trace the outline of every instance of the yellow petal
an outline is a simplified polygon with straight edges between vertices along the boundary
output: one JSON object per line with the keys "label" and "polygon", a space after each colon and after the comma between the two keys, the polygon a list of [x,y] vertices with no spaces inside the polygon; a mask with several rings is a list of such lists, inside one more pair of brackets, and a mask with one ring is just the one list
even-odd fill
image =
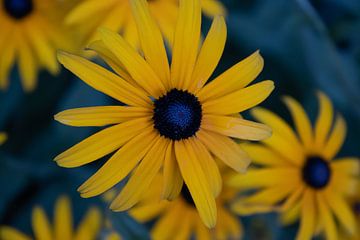
{"label": "yellow petal", "polygon": [[79,127],[84,126],[102,126],[119,123],[129,120],[146,117],[151,115],[151,110],[146,108],[138,107],[116,106],[101,106],[99,107],[89,107],[81,108],[66,110],[55,115],[55,120],[56,120],[66,125]]}
{"label": "yellow petal", "polygon": [[310,240],[314,234],[315,228],[315,226],[317,222],[317,212],[315,204],[315,199],[314,192],[309,189],[305,191],[302,201],[301,205],[301,209],[300,226],[296,239],[299,240]]}
{"label": "yellow petal", "polygon": [[227,33],[226,23],[223,17],[217,16],[214,19],[208,34],[202,46],[197,60],[195,66],[194,71],[192,74],[192,82],[189,89],[190,92],[196,92],[203,87],[210,77],[214,71],[219,62],[223,52],[225,45]]}
{"label": "yellow petal", "polygon": [[255,203],[256,204],[253,203],[249,204],[245,202],[246,198],[240,198],[231,204],[231,210],[235,213],[241,216],[250,216],[256,214],[264,213],[268,213],[274,211],[276,208],[274,206],[260,203],[261,204]]}
{"label": "yellow petal", "polygon": [[104,43],[109,49],[112,49],[112,51],[119,61],[124,65],[126,69],[135,81],[152,97],[157,98],[165,93],[165,87],[164,85],[151,67],[139,53],[127,42],[118,34],[109,30],[101,28],[100,32]]}
{"label": "yellow petal", "polygon": [[194,230],[195,234],[197,240],[207,240],[211,239],[211,231],[207,228],[205,226],[199,217],[198,219],[197,217],[196,222],[196,226]]}
{"label": "yellow petal", "polygon": [[227,165],[235,170],[239,172],[245,172],[250,163],[250,159],[248,155],[241,149],[239,145],[235,143],[232,139],[222,135],[203,130],[197,131],[197,136],[201,141],[207,148],[208,150]]}
{"label": "yellow petal", "polygon": [[307,151],[312,148],[313,140],[313,135],[312,130],[311,123],[305,111],[301,105],[294,99],[291,97],[287,96],[283,98],[283,100],[287,106],[291,113],[295,126],[295,127],[304,146]]}
{"label": "yellow petal", "polygon": [[204,114],[214,114],[225,115],[232,114],[244,111],[255,106],[259,104],[267,98],[274,89],[274,82],[267,80],[239,90],[224,96],[220,97],[216,99],[204,102],[202,106]]}
{"label": "yellow petal", "polygon": [[145,92],[140,89],[136,88],[118,76],[103,68],[98,65],[87,60],[83,58],[70,54],[62,52],[58,52],[58,58],[61,64],[63,64],[65,68],[69,69],[71,71],[82,80],[95,89],[104,93],[126,104],[130,105],[148,107],[150,103],[150,99],[148,99]]}
{"label": "yellow petal", "polygon": [[206,85],[199,91],[198,96],[202,101],[213,100],[231,93],[236,91],[246,86],[258,76],[263,69],[264,61],[259,52],[257,51],[242,61],[232,67],[223,73],[212,81]]}
{"label": "yellow petal", "polygon": [[219,169],[214,159],[204,145],[197,139],[189,139],[189,141],[192,147],[188,147],[188,151],[193,153],[192,154],[197,154],[198,159],[202,159],[201,160],[200,164],[210,187],[212,190],[214,197],[217,197],[220,193],[222,189],[222,177],[221,177]]}
{"label": "yellow petal", "polygon": [[7,134],[3,133],[0,132],[0,145],[2,145],[7,139]]}
{"label": "yellow petal", "polygon": [[239,145],[241,146],[241,148],[251,156],[251,160],[256,164],[267,166],[292,166],[291,161],[290,163],[284,158],[280,155],[278,154],[270,148],[265,145],[261,144],[251,143],[243,143]]}
{"label": "yellow petal", "polygon": [[339,195],[338,193],[331,190],[331,188],[328,188],[324,193],[324,197],[326,200],[332,211],[336,217],[342,225],[350,234],[354,234],[356,230],[356,224],[355,217],[350,207],[348,202],[344,199],[344,197]]}
{"label": "yellow petal", "polygon": [[264,188],[263,190],[259,190],[257,193],[250,195],[250,196],[243,199],[244,203],[249,204],[258,204],[271,205],[275,205],[277,204],[285,198],[293,191],[294,191],[294,185],[290,184],[287,184],[287,182],[285,183],[276,185],[268,188]]}
{"label": "yellow petal", "polygon": [[344,142],[346,135],[346,123],[342,116],[340,115],[339,114],[336,118],[332,132],[331,132],[327,141],[325,144],[323,151],[323,154],[325,158],[331,160],[339,151]]}
{"label": "yellow petal", "polygon": [[157,75],[161,79],[165,86],[170,87],[170,72],[169,65],[163,38],[157,23],[150,13],[148,4],[146,0],[135,0],[129,2],[132,8],[132,12],[137,26],[142,51],[146,60],[151,67]]}
{"label": "yellow petal", "polygon": [[219,219],[222,219],[221,224],[220,226],[215,229],[220,229],[225,234],[221,236],[219,236],[219,234],[217,239],[241,239],[243,232],[242,226],[239,220],[224,208],[220,208],[219,211]]}
{"label": "yellow petal", "polygon": [[196,155],[190,154],[187,149],[191,146],[188,140],[184,140],[175,142],[175,151],[180,170],[184,180],[190,192],[200,216],[205,225],[209,228],[215,227],[217,217],[217,213],[215,200],[212,193],[206,177],[200,165],[201,159],[198,159]]}
{"label": "yellow petal", "polygon": [[[305,189],[306,189],[305,185],[300,184],[298,183],[294,183],[297,184],[296,190],[292,192],[290,196],[285,200],[281,207],[281,208],[282,211],[286,211],[290,210],[295,207],[296,207],[296,205],[299,201],[299,200],[302,196]],[[299,173],[296,174],[299,175]],[[290,178],[285,178],[288,179]]]}
{"label": "yellow petal", "polygon": [[52,234],[52,230],[48,219],[43,209],[39,207],[35,207],[33,211],[32,218],[32,222],[34,234],[37,240],[52,240],[53,238]]}
{"label": "yellow petal", "polygon": [[332,124],[333,116],[333,109],[332,104],[330,100],[324,93],[320,92],[318,92],[319,104],[319,110],[320,108],[319,114],[316,121],[315,128],[315,147],[320,151],[322,150],[325,144]]}
{"label": "yellow petal", "polygon": [[321,193],[317,193],[319,194],[316,194],[317,201],[317,205],[319,209],[319,218],[321,222],[324,227],[326,239],[330,240],[334,240],[338,239],[337,234],[337,227],[334,220],[332,213],[329,207],[323,197]]}
{"label": "yellow petal", "polygon": [[[299,141],[297,137],[288,124],[278,116],[270,111],[259,107],[252,110],[251,113],[256,119],[271,127],[273,131],[273,136],[265,141],[266,144],[268,144],[275,149],[284,154],[283,156],[296,164],[301,164],[304,160],[305,154]],[[286,145],[282,144],[281,145],[275,144],[279,142],[287,143]],[[286,148],[283,152],[280,148]],[[292,154],[288,154],[291,150]]]}
{"label": "yellow petal", "polygon": [[66,239],[70,239],[72,238],[73,230],[72,213],[71,208],[70,201],[68,197],[62,196],[57,200],[55,208],[54,219],[54,229],[55,239],[59,240]]}
{"label": "yellow petal", "polygon": [[5,240],[31,240],[31,238],[30,238],[19,231],[11,227],[5,226],[0,226],[0,239]]}
{"label": "yellow petal", "polygon": [[[359,183],[357,178],[358,176],[358,171],[356,175],[349,175],[349,173],[338,171],[332,166],[332,173],[329,185],[332,189],[333,188],[335,193],[345,196],[350,196],[356,194],[358,191]],[[357,167],[352,171],[357,171],[360,169]]]}
{"label": "yellow petal", "polygon": [[201,127],[204,129],[218,133],[227,136],[240,139],[247,140],[251,140],[256,141],[265,139],[270,137],[272,130],[266,125],[250,121],[237,117],[222,116],[214,115],[204,115],[202,120]]}
{"label": "yellow petal", "polygon": [[286,178],[286,184],[290,184],[295,185],[299,183],[301,179],[300,178],[299,170],[295,168],[275,167],[274,168],[256,169],[251,169],[245,174],[237,174],[230,178],[227,182],[230,186],[235,187],[241,189],[264,187],[270,187],[280,185],[285,182],[284,181]]}
{"label": "yellow petal", "polygon": [[99,209],[98,209],[94,207],[90,209],[89,209],[85,216],[80,223],[75,235],[74,240],[86,240],[84,239],[94,240],[98,238],[99,236],[102,221],[101,217],[101,213]]}
{"label": "yellow petal", "polygon": [[165,157],[163,173],[164,179],[162,197],[164,199],[170,200],[170,201],[175,199],[179,194],[182,188],[183,184],[183,180],[176,160],[173,143],[170,143],[167,149]]}
{"label": "yellow petal", "polygon": [[225,16],[226,14],[226,10],[224,5],[218,0],[201,0],[202,8],[203,11],[205,15],[209,16],[213,16],[220,15]]}
{"label": "yellow petal", "polygon": [[129,215],[135,219],[140,222],[146,222],[150,221],[154,219],[158,216],[162,214],[162,212],[166,211],[166,207],[168,206],[167,202],[163,201],[161,202],[152,203],[144,204],[139,205],[141,206],[136,206],[133,208],[129,210]]}
{"label": "yellow petal", "polygon": [[299,217],[300,216],[301,208],[302,204],[301,206],[302,201],[298,201],[295,205],[288,210],[285,210],[280,216],[280,220],[283,225],[287,225],[294,224]]}
{"label": "yellow petal", "polygon": [[191,78],[194,68],[196,59],[198,54],[198,50],[200,38],[201,20],[201,10],[200,1],[186,0],[180,1],[179,12],[176,28],[175,28],[173,52],[171,66],[171,80],[173,87],[186,90],[190,85],[192,80]]}
{"label": "yellow petal", "polygon": [[163,164],[165,157],[165,153],[169,142],[170,141],[162,137],[158,136],[153,146],[141,161],[132,175],[129,180],[121,191],[119,195],[115,198],[111,204],[110,208],[114,211],[125,211],[129,209],[139,202],[142,195],[149,187],[152,181],[160,169]]}
{"label": "yellow petal", "polygon": [[146,154],[149,150],[153,144],[153,141],[157,135],[157,133],[154,133],[152,127],[148,127],[150,128],[144,130],[139,134],[127,143],[110,158],[98,171],[83,184],[79,187],[78,191],[80,192],[82,197],[86,198],[96,196],[103,193],[125,178],[130,172]]}
{"label": "yellow petal", "polygon": [[176,232],[178,228],[179,219],[183,216],[185,208],[182,204],[179,204],[179,202],[174,202],[174,206],[171,208],[162,216],[160,218],[155,224],[151,231],[151,239],[165,239],[163,240],[172,239],[174,236],[174,232]]}
{"label": "yellow petal", "polygon": [[[6,41],[6,45],[2,46],[1,50],[0,67],[0,89],[7,89],[9,84],[8,80],[10,72],[15,60],[15,54],[16,56],[15,49],[15,41]],[[8,36],[12,36],[14,34],[12,34]]]}
{"label": "yellow petal", "polygon": [[59,166],[66,167],[76,167],[81,166],[96,160],[114,151],[119,148],[127,142],[136,135],[151,125],[149,118],[143,118],[129,121],[107,128],[87,138],[86,139],[70,148],[56,157],[55,160]]}
{"label": "yellow petal", "polygon": [[340,158],[333,161],[332,160],[331,167],[332,171],[335,172],[350,176],[355,176],[359,175],[360,171],[360,159],[353,157],[343,157],[345,158]]}

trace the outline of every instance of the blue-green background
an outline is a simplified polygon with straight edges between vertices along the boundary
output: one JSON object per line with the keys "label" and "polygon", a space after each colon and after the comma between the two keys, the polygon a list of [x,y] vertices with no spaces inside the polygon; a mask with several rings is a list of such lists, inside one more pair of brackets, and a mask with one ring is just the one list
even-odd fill
{"label": "blue-green background", "polygon": [[[313,120],[317,112],[317,101],[315,96],[316,90],[322,90],[331,98],[337,111],[344,115],[348,124],[348,133],[346,142],[339,156],[347,155],[360,156],[359,123],[360,109],[360,0],[354,0],[228,0],[224,1],[229,13],[227,18],[228,30],[228,39],[224,55],[215,75],[223,71],[259,48],[265,60],[265,68],[258,80],[270,79],[275,81],[276,89],[269,99],[262,104],[289,120],[289,115],[279,97],[286,94],[293,96],[303,104]],[[38,90],[30,94],[24,94],[21,88],[18,74],[16,68],[12,72],[10,90],[0,93],[0,130],[8,133],[9,139],[0,149],[0,224],[12,225],[31,235],[31,209],[36,204],[43,205],[51,217],[55,199],[61,194],[67,194],[71,196],[76,219],[80,219],[87,207],[92,204],[104,205],[99,198],[81,200],[75,189],[96,170],[105,161],[101,161],[76,169],[66,169],[58,167],[52,160],[59,153],[98,130],[94,128],[74,128],[61,125],[53,120],[53,115],[59,111],[71,108],[114,104],[113,100],[89,87],[65,70],[56,78],[45,72],[40,73]],[[297,225],[281,229],[274,214],[243,218],[246,232],[246,239],[293,239],[296,232]],[[148,239],[147,228],[130,219],[126,213],[108,214],[115,219],[116,227],[126,239]],[[205,20],[205,30],[209,24],[209,20]]]}

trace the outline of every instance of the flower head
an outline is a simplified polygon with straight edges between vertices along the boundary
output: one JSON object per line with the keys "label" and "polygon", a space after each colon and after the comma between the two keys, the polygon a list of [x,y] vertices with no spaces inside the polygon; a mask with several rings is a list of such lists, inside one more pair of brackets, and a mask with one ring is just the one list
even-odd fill
{"label": "flower head", "polygon": [[[135,18],[131,11],[130,0],[113,0],[101,1],[85,0],[74,8],[66,18],[66,23],[71,26],[78,27],[82,31],[84,31],[84,26],[87,26],[86,32],[88,36],[87,38],[87,42],[92,42],[100,37],[96,30],[99,27],[105,27],[113,31],[121,33],[128,42],[133,46],[137,48],[140,46],[139,36],[137,30]],[[161,32],[169,43],[173,43],[173,36],[179,9],[179,0],[148,0],[149,9],[159,25]],[[219,0],[201,0],[201,3],[203,11],[207,16],[226,15],[226,10]]]}
{"label": "flower head", "polygon": [[58,199],[55,206],[54,219],[53,227],[50,223],[43,208],[39,207],[34,207],[32,215],[32,225],[34,236],[34,238],[30,238],[21,232],[9,226],[0,226],[0,239],[4,240],[27,239],[45,239],[68,240],[96,240],[99,234],[101,223],[101,216],[99,210],[96,208],[91,208],[83,219],[79,225],[78,229],[75,232],[72,225],[73,221],[71,208],[69,199],[63,196]]}
{"label": "flower head", "polygon": [[90,48],[95,50],[114,69],[113,73],[83,58],[66,53],[59,53],[59,61],[67,68],[92,87],[122,102],[125,106],[92,107],[88,108],[68,110],[56,115],[55,119],[65,124],[75,126],[97,126],[114,125],[88,138],[56,157],[57,164],[64,167],[78,167],[94,161],[110,153],[116,151],[103,167],[79,188],[82,197],[90,197],[98,195],[106,191],[122,180],[132,172],[128,182],[109,207],[117,212],[129,209],[139,201],[142,193],[148,188],[160,169],[164,168],[164,199],[173,199],[180,193],[184,181],[190,192],[202,219],[208,227],[214,227],[216,220],[216,209],[215,198],[221,191],[221,179],[218,168],[213,158],[215,156],[237,171],[245,171],[250,161],[248,156],[232,138],[247,140],[261,140],[270,136],[270,129],[265,125],[245,120],[236,114],[255,106],[267,98],[274,88],[273,81],[265,81],[246,87],[262,70],[263,60],[258,52],[231,68],[209,83],[205,85],[218,63],[224,48],[226,36],[226,26],[223,17],[216,17],[208,34],[199,52],[201,20],[200,0],[181,0],[170,68],[160,29],[151,15],[146,0],[133,0],[131,5],[139,33],[143,57],[118,34],[105,29],[101,30],[102,39],[91,44]]}
{"label": "flower head", "polygon": [[7,139],[7,134],[2,132],[0,132],[0,145],[2,145]]}
{"label": "flower head", "polygon": [[1,28],[0,43],[0,89],[6,89],[9,84],[8,77],[15,62],[17,62],[23,86],[26,91],[30,91],[35,88],[39,69],[44,68],[54,75],[58,73],[60,68],[56,58],[56,49],[74,50],[75,42],[73,37],[70,42],[70,31],[63,26],[63,20],[68,9],[67,4],[48,0],[0,0],[0,24]]}
{"label": "flower head", "polygon": [[[240,239],[242,235],[242,226],[238,219],[228,210],[229,203],[235,198],[236,192],[231,187],[224,186],[216,201],[218,209],[218,223],[212,231],[206,228],[200,218],[190,193],[186,185],[183,185],[179,197],[170,202],[159,198],[163,191],[162,186],[163,177],[159,174],[155,179],[151,188],[143,197],[139,203],[134,208],[129,211],[130,215],[140,222],[147,222],[156,219],[153,227],[151,231],[151,235],[153,239],[191,239],[195,237],[200,240],[205,239]],[[228,175],[229,169],[222,166],[221,170],[222,176],[226,179]]]}
{"label": "flower head", "polygon": [[359,159],[352,157],[345,157],[334,159],[344,141],[346,134],[346,125],[342,116],[338,114],[333,124],[333,108],[331,102],[323,93],[319,93],[320,110],[314,128],[312,126],[304,110],[298,102],[287,96],[284,100],[292,115],[297,135],[288,124],[275,114],[267,110],[259,108],[252,111],[255,118],[273,128],[273,137],[263,141],[263,144],[246,144],[242,147],[250,153],[258,167],[250,170],[246,175],[233,177],[230,181],[231,186],[236,187],[257,190],[255,193],[234,204],[233,209],[241,214],[249,214],[249,209],[254,208],[254,212],[274,208],[281,212],[283,223],[288,224],[300,218],[300,228],[296,239],[309,239],[319,232],[324,232],[327,239],[338,239],[335,217],[351,234],[355,229],[355,220],[347,200],[348,195],[354,192],[359,171]]}

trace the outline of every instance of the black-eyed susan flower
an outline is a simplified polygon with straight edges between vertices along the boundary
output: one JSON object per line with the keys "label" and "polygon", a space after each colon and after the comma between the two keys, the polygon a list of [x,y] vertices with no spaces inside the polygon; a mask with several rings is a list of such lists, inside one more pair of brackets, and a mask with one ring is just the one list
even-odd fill
{"label": "black-eyed susan flower", "polygon": [[97,208],[90,208],[82,221],[81,221],[77,230],[73,230],[73,222],[71,206],[68,198],[64,196],[58,199],[55,206],[53,227],[51,224],[43,208],[39,207],[34,207],[32,214],[32,220],[33,238],[9,226],[0,226],[0,239],[5,240],[29,240],[33,239],[40,240],[92,240],[98,239],[102,220],[101,219],[101,214]]}
{"label": "black-eyed susan flower", "polygon": [[[140,46],[139,38],[134,17],[131,11],[129,0],[109,0],[105,1],[85,0],[72,10],[66,19],[67,24],[71,26],[78,27],[83,31],[85,26],[88,37],[88,43],[100,37],[96,31],[98,27],[105,27],[116,32],[122,33],[124,38],[133,46],[137,48]],[[178,12],[179,4],[179,0],[150,0],[148,2],[150,11],[159,25],[161,31],[169,42],[172,43]],[[201,0],[202,8],[205,15],[213,17],[217,15],[226,15],[226,10],[219,0]]]}
{"label": "black-eyed susan flower", "polygon": [[0,41],[0,89],[6,89],[9,84],[9,75],[14,63],[17,63],[23,87],[27,91],[31,91],[36,87],[38,70],[44,68],[54,75],[58,73],[60,68],[56,58],[56,49],[74,50],[74,39],[70,39],[70,30],[64,27],[63,21],[67,8],[61,1],[41,0],[0,0],[0,24],[1,28]]}
{"label": "black-eyed susan flower", "polygon": [[7,139],[7,134],[2,132],[0,132],[0,145],[2,145]]}
{"label": "black-eyed susan flower", "polygon": [[274,86],[272,81],[265,81],[246,87],[262,70],[263,60],[258,52],[231,68],[209,83],[205,85],[221,57],[226,39],[226,25],[223,17],[216,17],[200,50],[201,7],[199,0],[180,0],[179,18],[176,29],[170,68],[160,29],[151,15],[145,0],[135,0],[131,2],[134,17],[138,28],[143,55],[141,55],[124,40],[119,34],[103,29],[101,33],[102,39],[89,45],[114,69],[115,74],[83,58],[66,53],[59,53],[59,62],[92,87],[122,102],[126,106],[114,106],[96,107],[68,110],[56,115],[55,119],[65,124],[73,126],[97,126],[114,125],[88,138],[56,157],[57,164],[64,167],[78,167],[94,161],[110,153],[116,152],[99,170],[78,189],[83,197],[92,197],[103,193],[122,180],[132,172],[131,177],[119,195],[115,198],[110,207],[116,211],[123,211],[130,208],[139,201],[142,193],[149,187],[152,180],[163,166],[164,169],[164,199],[173,199],[180,193],[184,179],[202,219],[208,227],[214,226],[216,221],[216,209],[215,198],[221,191],[222,181],[213,157],[215,156],[237,171],[244,172],[250,162],[250,158],[231,138],[258,140],[270,137],[270,129],[265,125],[245,120],[236,114],[259,104],[272,92]]}
{"label": "black-eyed susan flower", "polygon": [[[236,191],[230,187],[224,187],[216,200],[218,211],[218,222],[214,229],[209,230],[202,222],[197,211],[193,200],[186,185],[183,184],[179,197],[172,201],[161,200],[160,196],[163,192],[162,184],[164,178],[160,175],[155,178],[152,188],[143,196],[141,201],[134,208],[129,211],[130,215],[140,222],[146,222],[155,220],[151,233],[152,239],[160,239],[164,240],[171,239],[196,239],[200,240],[217,239],[241,239],[243,231],[241,223],[228,209],[229,204],[235,197]],[[228,169],[222,166],[221,171],[224,180],[226,181]]]}
{"label": "black-eyed susan flower", "polygon": [[230,184],[235,187],[257,190],[256,193],[234,204],[233,209],[239,213],[248,212],[252,206],[263,206],[272,206],[280,211],[283,223],[288,224],[300,219],[300,226],[296,239],[303,240],[310,239],[317,233],[324,232],[327,240],[338,239],[338,230],[335,217],[350,234],[355,232],[355,219],[347,200],[348,195],[353,193],[356,188],[356,178],[359,172],[359,159],[352,157],[343,157],[334,159],[344,141],[346,134],[346,123],[339,113],[333,121],[334,112],[331,102],[323,93],[319,93],[320,110],[314,127],[313,128],[302,106],[292,98],[285,96],[284,101],[291,112],[297,135],[288,124],[275,114],[267,110],[259,108],[252,112],[256,119],[270,126],[273,130],[272,137],[263,141],[263,144],[247,144],[243,146],[259,167],[249,170],[246,175],[239,175],[232,178]]}

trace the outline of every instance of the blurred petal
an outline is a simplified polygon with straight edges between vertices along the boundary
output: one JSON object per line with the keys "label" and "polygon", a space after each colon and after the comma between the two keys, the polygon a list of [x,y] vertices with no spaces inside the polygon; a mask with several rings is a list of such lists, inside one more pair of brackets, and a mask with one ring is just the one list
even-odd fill
{"label": "blurred petal", "polygon": [[324,93],[320,92],[318,92],[319,104],[319,113],[316,121],[315,128],[315,147],[321,152],[325,144],[332,124],[333,116],[333,109],[332,104],[330,100]]}
{"label": "blurred petal", "polygon": [[32,214],[32,226],[34,234],[37,240],[52,240],[53,238],[50,224],[48,219],[43,209],[39,207],[35,207]]}
{"label": "blurred petal", "polygon": [[324,225],[326,239],[331,240],[336,240],[338,239],[337,234],[337,227],[334,220],[332,213],[321,193],[317,193],[319,194],[316,194],[317,200],[317,205],[319,209],[319,218],[322,223],[323,227]]}
{"label": "blurred petal", "polygon": [[74,240],[96,239],[100,230],[101,226],[102,219],[100,218],[102,217],[100,212],[99,209],[93,207],[93,208],[89,209],[85,216],[80,223],[78,227],[75,235]]}
{"label": "blurred petal", "polygon": [[71,239],[72,237],[73,231],[72,212],[69,198],[62,196],[57,200],[55,208],[54,219],[54,231],[55,239]]}
{"label": "blurred petal", "polygon": [[335,121],[334,127],[328,138],[327,142],[326,142],[324,147],[323,152],[325,158],[331,160],[339,151],[344,142],[346,135],[346,125],[345,121],[341,115],[338,115]]}
{"label": "blurred petal", "polygon": [[0,239],[5,240],[31,240],[31,238],[30,238],[19,231],[11,227],[4,226],[0,226]]}
{"label": "blurred petal", "polygon": [[301,209],[300,226],[296,239],[298,240],[311,239],[314,234],[315,228],[315,226],[317,222],[317,217],[318,215],[315,204],[315,196],[313,190],[309,189],[305,191],[302,201],[301,205]]}

